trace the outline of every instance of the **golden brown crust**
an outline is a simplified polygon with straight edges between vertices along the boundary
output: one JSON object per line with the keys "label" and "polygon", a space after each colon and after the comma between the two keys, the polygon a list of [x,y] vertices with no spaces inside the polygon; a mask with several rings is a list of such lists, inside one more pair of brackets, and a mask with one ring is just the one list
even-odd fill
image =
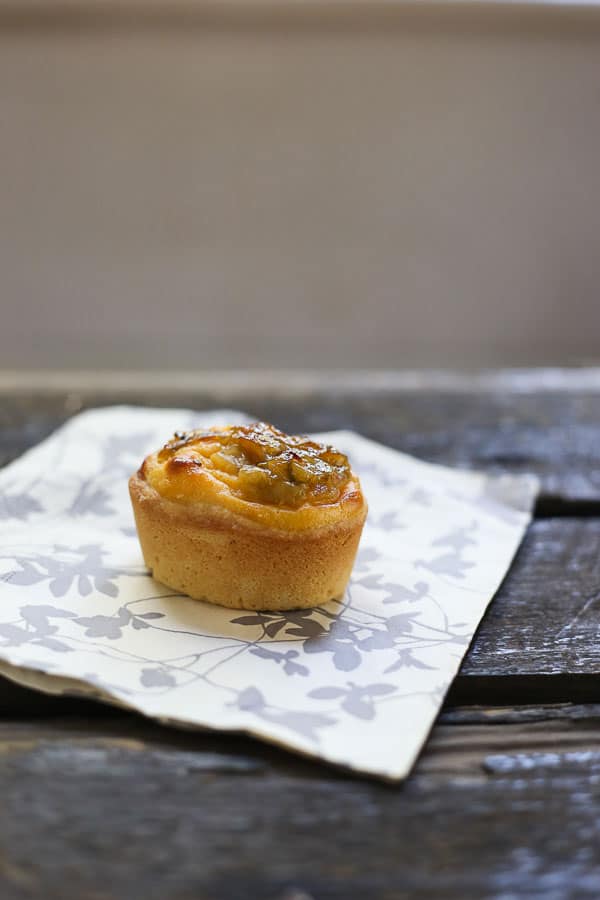
{"label": "golden brown crust", "polygon": [[157,580],[192,597],[233,608],[279,610],[312,607],[342,596],[350,576],[367,511],[362,494],[338,521],[319,527],[293,531],[269,527],[211,503],[181,504],[160,495],[145,479],[141,471],[131,477],[129,484],[138,533],[145,561]]}

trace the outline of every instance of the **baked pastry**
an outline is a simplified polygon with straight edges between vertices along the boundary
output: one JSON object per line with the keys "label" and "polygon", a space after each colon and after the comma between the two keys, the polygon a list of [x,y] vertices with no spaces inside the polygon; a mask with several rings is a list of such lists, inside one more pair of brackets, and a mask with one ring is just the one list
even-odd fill
{"label": "baked pastry", "polygon": [[157,580],[192,597],[229,607],[259,610],[283,610],[316,606],[343,595],[352,569],[367,510],[359,481],[343,453],[302,436],[289,436],[268,424],[256,424],[177,433],[161,450],[148,456],[128,483],[144,560]]}

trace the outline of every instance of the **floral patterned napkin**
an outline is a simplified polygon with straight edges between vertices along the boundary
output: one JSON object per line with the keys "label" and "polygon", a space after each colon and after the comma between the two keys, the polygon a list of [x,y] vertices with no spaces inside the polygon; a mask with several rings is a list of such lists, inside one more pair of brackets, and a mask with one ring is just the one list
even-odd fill
{"label": "floral patterned napkin", "polygon": [[127,491],[127,478],[146,454],[160,445],[176,430],[246,420],[241,413],[115,407],[84,412],[0,473],[0,671],[13,680],[51,693],[85,693],[175,725],[241,731],[317,758],[388,779],[402,779],[409,773],[484,611],[507,570],[529,522],[538,484],[531,476],[492,477],[427,464],[345,431],[320,436],[346,452],[361,478],[370,509],[351,583],[344,599],[312,610],[262,613],[219,608],[181,596],[153,580],[144,568]]}

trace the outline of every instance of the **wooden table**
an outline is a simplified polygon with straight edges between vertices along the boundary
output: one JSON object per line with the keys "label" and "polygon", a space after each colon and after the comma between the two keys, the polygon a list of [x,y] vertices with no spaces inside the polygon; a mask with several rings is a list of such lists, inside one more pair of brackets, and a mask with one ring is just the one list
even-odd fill
{"label": "wooden table", "polygon": [[47,379],[0,377],[0,462],[5,464],[81,408],[118,402],[210,408],[225,405],[245,409],[288,430],[351,429],[429,460],[496,471],[536,472],[544,485],[535,518],[512,569],[481,626],[414,774],[398,788],[346,775],[243,737],[179,733],[91,702],[52,698],[0,683],[0,897],[5,898],[231,900],[348,900],[352,898],[599,897],[600,885],[600,371],[511,374],[302,377],[284,376],[156,378],[78,377]]}

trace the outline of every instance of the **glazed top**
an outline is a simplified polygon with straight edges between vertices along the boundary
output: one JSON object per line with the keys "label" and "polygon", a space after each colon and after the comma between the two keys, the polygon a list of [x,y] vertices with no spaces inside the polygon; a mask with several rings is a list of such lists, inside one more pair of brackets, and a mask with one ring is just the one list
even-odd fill
{"label": "glazed top", "polygon": [[279,528],[298,529],[318,527],[358,513],[365,507],[359,481],[352,470],[345,454],[303,436],[289,436],[266,422],[248,425],[179,432],[160,450],[146,458],[139,473],[163,498],[185,504],[215,504],[250,519]]}

